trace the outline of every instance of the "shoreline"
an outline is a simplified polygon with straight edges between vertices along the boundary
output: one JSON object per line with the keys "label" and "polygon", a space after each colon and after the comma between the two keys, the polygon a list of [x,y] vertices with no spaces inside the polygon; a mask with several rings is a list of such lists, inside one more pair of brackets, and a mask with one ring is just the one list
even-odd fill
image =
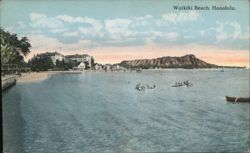
{"label": "shoreline", "polygon": [[17,76],[16,78],[17,80],[17,84],[30,83],[42,81],[47,80],[45,79],[49,78],[49,76],[48,72],[30,72],[26,73],[22,73],[21,76]]}
{"label": "shoreline", "polygon": [[53,75],[60,74],[79,74],[83,72],[84,71],[45,71],[43,72],[32,72],[22,73],[21,76],[17,76],[16,78],[17,80],[17,84],[20,84],[31,83],[43,81],[47,79]]}
{"label": "shoreline", "polygon": [[[16,82],[17,84],[21,84],[37,82],[43,81],[47,79],[53,75],[60,74],[79,74],[87,72],[106,72],[110,73],[113,72],[113,73],[117,72],[121,73],[122,72],[132,72],[129,70],[123,70],[115,71],[107,70],[109,71],[101,70],[96,70],[78,71],[74,71],[70,70],[72,71],[50,71],[36,72],[32,72],[22,73],[21,76],[16,76]],[[200,71],[198,70],[211,71],[221,71],[222,69],[213,68],[211,69],[190,69],[176,68],[174,69],[142,69],[142,71],[163,71],[161,70],[170,71],[177,70],[186,71],[193,70]],[[229,68],[225,68],[224,70],[231,69]],[[248,70],[250,69],[245,69]],[[234,69],[233,67],[232,69]],[[135,72],[134,70],[133,72]]]}

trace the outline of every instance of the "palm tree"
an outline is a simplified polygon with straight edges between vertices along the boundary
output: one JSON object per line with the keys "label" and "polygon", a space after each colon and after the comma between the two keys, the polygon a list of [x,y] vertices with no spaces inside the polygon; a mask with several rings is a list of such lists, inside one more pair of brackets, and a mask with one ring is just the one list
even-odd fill
{"label": "palm tree", "polygon": [[1,65],[5,64],[10,63],[10,64],[14,62],[15,64],[17,61],[21,62],[25,56],[26,57],[30,52],[30,48],[31,46],[27,37],[23,37],[20,39],[19,40],[16,34],[10,34],[9,32],[5,32],[4,30],[0,28],[1,42]]}
{"label": "palm tree", "polygon": [[19,53],[21,53],[25,56],[27,56],[30,52],[29,48],[31,47],[30,42],[29,44],[29,39],[26,37],[22,37],[21,40],[18,41],[18,46],[20,50],[19,49]]}

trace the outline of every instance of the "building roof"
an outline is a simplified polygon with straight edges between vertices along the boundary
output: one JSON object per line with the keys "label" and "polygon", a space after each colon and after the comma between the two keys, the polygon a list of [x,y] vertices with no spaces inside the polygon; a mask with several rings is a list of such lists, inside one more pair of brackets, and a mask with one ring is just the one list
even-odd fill
{"label": "building roof", "polygon": [[64,57],[69,58],[79,58],[90,57],[90,56],[86,54],[78,55],[80,54],[76,54],[72,55],[67,55]]}
{"label": "building roof", "polygon": [[82,62],[77,66],[81,65],[84,65],[85,67],[85,63],[83,62]]}
{"label": "building roof", "polygon": [[57,52],[47,52],[45,53],[38,54],[38,56],[53,56],[58,55],[65,56]]}

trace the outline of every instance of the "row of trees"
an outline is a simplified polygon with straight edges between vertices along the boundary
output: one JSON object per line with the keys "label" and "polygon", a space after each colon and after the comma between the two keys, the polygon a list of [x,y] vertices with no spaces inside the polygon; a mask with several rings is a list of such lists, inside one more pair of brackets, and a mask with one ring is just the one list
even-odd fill
{"label": "row of trees", "polygon": [[45,56],[43,57],[34,56],[33,58],[28,61],[28,66],[30,67],[32,71],[45,71],[49,69],[53,68],[54,65],[51,59],[51,58]]}
{"label": "row of trees", "polygon": [[24,37],[18,38],[17,34],[12,34],[8,32],[7,32],[0,28],[1,42],[1,65],[8,64],[16,64],[20,66],[24,64],[25,64],[24,59],[30,52],[31,45],[27,37]]}
{"label": "row of trees", "polygon": [[[51,69],[56,70],[67,70],[72,69],[80,64],[80,62],[72,61],[65,62],[64,60],[62,61],[56,61],[55,65],[54,66],[53,62],[50,57],[46,56],[42,56],[36,55],[34,57],[29,60],[27,65],[31,68],[32,71],[46,71]],[[85,62],[86,69],[89,69],[90,67],[88,62]]]}

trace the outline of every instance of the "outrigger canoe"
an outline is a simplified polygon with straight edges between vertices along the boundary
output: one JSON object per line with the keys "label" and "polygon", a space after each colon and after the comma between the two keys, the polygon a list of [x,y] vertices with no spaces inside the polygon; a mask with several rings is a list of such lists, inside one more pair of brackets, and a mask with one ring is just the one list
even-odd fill
{"label": "outrigger canoe", "polygon": [[184,86],[189,87],[194,85],[191,83],[187,83],[189,84],[183,84],[177,85],[179,84],[175,85],[177,84],[170,86],[173,87],[180,87]]}
{"label": "outrigger canoe", "polygon": [[185,85],[173,85],[170,87],[180,87]]}
{"label": "outrigger canoe", "polygon": [[226,100],[227,102],[238,103],[250,103],[250,98],[244,97],[232,97],[226,96]]}

